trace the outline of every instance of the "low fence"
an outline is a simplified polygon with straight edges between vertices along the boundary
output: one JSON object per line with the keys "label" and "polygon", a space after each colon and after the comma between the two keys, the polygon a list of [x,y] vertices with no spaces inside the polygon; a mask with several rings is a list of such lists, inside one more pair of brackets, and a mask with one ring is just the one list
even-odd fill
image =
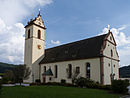
{"label": "low fence", "polygon": [[[2,84],[2,86],[16,86],[20,85],[20,83],[17,83],[13,84]],[[22,86],[30,86],[30,84],[27,84],[21,83]]]}

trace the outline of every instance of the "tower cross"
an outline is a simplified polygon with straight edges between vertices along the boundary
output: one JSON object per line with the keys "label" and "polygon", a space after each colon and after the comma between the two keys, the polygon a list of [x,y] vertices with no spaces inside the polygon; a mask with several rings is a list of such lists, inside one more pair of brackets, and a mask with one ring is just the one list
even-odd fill
{"label": "tower cross", "polygon": [[110,25],[108,23],[108,30],[110,30]]}

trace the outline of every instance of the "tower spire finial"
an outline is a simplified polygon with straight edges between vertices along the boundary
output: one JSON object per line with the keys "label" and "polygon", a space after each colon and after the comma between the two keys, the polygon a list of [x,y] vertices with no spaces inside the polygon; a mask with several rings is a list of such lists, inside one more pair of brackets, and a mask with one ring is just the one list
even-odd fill
{"label": "tower spire finial", "polygon": [[40,8],[39,7],[39,12],[38,16],[41,16],[40,12]]}

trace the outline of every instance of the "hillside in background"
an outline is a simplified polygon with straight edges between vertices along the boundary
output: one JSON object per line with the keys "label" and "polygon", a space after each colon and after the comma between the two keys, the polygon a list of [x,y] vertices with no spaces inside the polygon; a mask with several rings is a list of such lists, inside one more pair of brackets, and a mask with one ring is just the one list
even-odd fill
{"label": "hillside in background", "polygon": [[13,70],[13,68],[17,65],[11,64],[9,64],[0,62],[0,73],[3,73],[7,70]]}
{"label": "hillside in background", "polygon": [[130,78],[130,65],[128,66],[126,66],[119,68],[119,74],[120,78]]}
{"label": "hillside in background", "polygon": [[[119,68],[119,74],[120,78],[130,78],[130,65],[128,66],[126,66]],[[9,70],[13,70],[13,68],[17,65],[11,64],[9,64],[0,62],[0,73],[4,73],[7,69]]]}

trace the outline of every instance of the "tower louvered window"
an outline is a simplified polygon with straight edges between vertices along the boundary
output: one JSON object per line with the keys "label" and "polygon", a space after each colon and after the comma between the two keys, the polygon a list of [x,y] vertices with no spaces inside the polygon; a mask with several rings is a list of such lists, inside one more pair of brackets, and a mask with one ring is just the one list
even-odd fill
{"label": "tower louvered window", "polygon": [[30,28],[28,31],[28,38],[30,38]]}
{"label": "tower louvered window", "polygon": [[41,39],[41,32],[42,31],[38,30],[38,39]]}

